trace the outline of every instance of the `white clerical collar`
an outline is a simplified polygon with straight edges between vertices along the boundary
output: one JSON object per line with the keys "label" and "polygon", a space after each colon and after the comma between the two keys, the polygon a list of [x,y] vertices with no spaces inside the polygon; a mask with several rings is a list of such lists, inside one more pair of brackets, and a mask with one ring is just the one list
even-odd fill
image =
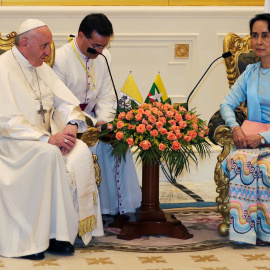
{"label": "white clerical collar", "polygon": [[13,46],[12,49],[12,51],[16,59],[22,67],[32,69],[30,68],[34,68],[33,67],[29,62],[21,53],[16,46]]}
{"label": "white clerical collar", "polygon": [[76,50],[80,58],[87,60],[89,60],[89,58],[83,54],[79,47],[77,43],[77,37],[73,39],[73,40],[75,47]]}

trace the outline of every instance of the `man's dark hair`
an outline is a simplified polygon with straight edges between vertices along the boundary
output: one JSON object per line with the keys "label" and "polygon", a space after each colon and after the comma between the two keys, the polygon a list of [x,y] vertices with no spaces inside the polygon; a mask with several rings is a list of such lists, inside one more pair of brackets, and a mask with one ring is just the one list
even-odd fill
{"label": "man's dark hair", "polygon": [[270,14],[268,13],[261,13],[263,14],[258,14],[253,18],[250,20],[249,25],[250,30],[250,34],[252,34],[252,30],[253,26],[256,21],[266,21],[268,25],[268,30],[270,33]]}
{"label": "man's dark hair", "polygon": [[104,14],[100,13],[94,13],[87,15],[82,21],[79,27],[79,32],[82,32],[85,36],[87,38],[92,38],[92,34],[95,30],[99,35],[109,37],[113,35],[113,28],[111,23],[107,17]]}

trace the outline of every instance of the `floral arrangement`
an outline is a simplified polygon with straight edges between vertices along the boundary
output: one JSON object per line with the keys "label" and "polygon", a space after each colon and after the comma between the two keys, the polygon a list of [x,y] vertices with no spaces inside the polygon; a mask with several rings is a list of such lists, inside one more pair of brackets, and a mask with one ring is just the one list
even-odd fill
{"label": "floral arrangement", "polygon": [[197,159],[194,150],[196,149],[201,156],[209,155],[210,151],[210,145],[206,140],[209,130],[205,123],[196,115],[194,110],[187,111],[185,107],[180,105],[174,106],[167,103],[163,104],[159,102],[149,103],[144,103],[138,106],[134,101],[131,108],[120,108],[118,114],[114,120],[108,124],[101,134],[101,138],[108,133],[115,133],[111,141],[112,147],[111,154],[119,158],[125,158],[125,154],[129,148],[134,148],[133,154],[137,152],[137,159],[141,159],[142,161],[151,163],[156,162],[165,163],[169,169],[170,175],[174,170],[176,176],[181,173],[184,167],[189,168],[189,161],[190,159],[197,163]]}

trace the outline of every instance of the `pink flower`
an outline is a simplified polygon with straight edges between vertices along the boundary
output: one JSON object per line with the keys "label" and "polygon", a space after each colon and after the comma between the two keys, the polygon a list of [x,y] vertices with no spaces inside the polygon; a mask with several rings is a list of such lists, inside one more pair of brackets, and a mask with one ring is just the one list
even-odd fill
{"label": "pink flower", "polygon": [[160,102],[155,102],[155,106],[158,108],[162,107],[162,103]]}
{"label": "pink flower", "polygon": [[168,118],[172,118],[174,116],[174,112],[172,111],[166,111],[166,115]]}
{"label": "pink flower", "polygon": [[147,125],[148,125],[148,121],[144,118],[143,117],[142,124]]}
{"label": "pink flower", "polygon": [[147,130],[150,131],[152,130],[153,126],[148,124],[146,127]]}
{"label": "pink flower", "polygon": [[123,132],[120,131],[115,134],[117,135],[115,135],[117,140],[122,140],[124,136],[122,135],[124,135]]}
{"label": "pink flower", "polygon": [[126,142],[131,146],[135,145],[134,144],[134,141],[131,137],[127,139]]}
{"label": "pink flower", "polygon": [[181,148],[181,144],[177,141],[174,141],[172,145],[172,149],[176,151],[180,149]]}
{"label": "pink flower", "polygon": [[139,108],[138,110],[139,114],[143,114],[144,113],[144,109],[143,108]]}
{"label": "pink flower", "polygon": [[121,112],[118,116],[118,119],[121,120],[125,119],[126,115],[125,112]]}
{"label": "pink flower", "polygon": [[164,124],[166,123],[166,118],[164,117],[160,117],[159,116],[158,121]]}
{"label": "pink flower", "polygon": [[189,136],[184,136],[184,138],[183,139],[187,142],[189,142],[192,138]]}
{"label": "pink flower", "polygon": [[165,111],[173,109],[173,106],[167,103],[165,104],[164,104],[163,108]]}
{"label": "pink flower", "polygon": [[182,129],[186,128],[187,124],[186,121],[179,121],[179,127]]}
{"label": "pink flower", "polygon": [[124,122],[122,121],[118,121],[117,124],[117,128],[119,129],[123,128],[124,124]]}
{"label": "pink flower", "polygon": [[185,107],[179,106],[178,110],[181,111],[187,112],[185,111],[188,111],[184,108]]}
{"label": "pink flower", "polygon": [[160,151],[164,151],[166,147],[167,146],[161,143],[159,145],[159,149]]}
{"label": "pink flower", "polygon": [[153,124],[156,123],[157,120],[155,116],[151,115],[150,115],[148,119],[149,122]]}
{"label": "pink flower", "polygon": [[157,114],[159,117],[164,115],[163,112],[159,111],[158,110]]}
{"label": "pink flower", "polygon": [[150,142],[147,140],[142,141],[139,145],[139,146],[143,148],[143,150],[147,150],[152,146]]}
{"label": "pink flower", "polygon": [[167,139],[171,141],[176,140],[177,139],[176,135],[172,132],[168,132],[167,135]]}
{"label": "pink flower", "polygon": [[157,114],[158,113],[158,109],[154,107],[150,109],[152,113]]}
{"label": "pink flower", "polygon": [[138,122],[139,121],[142,119],[143,115],[139,113],[135,116],[135,118]]}
{"label": "pink flower", "polygon": [[150,131],[150,135],[154,137],[158,136],[159,133],[158,132],[155,128],[153,131]]}
{"label": "pink flower", "polygon": [[141,134],[143,134],[144,133],[146,129],[144,124],[140,124],[136,127],[136,131]]}
{"label": "pink flower", "polygon": [[112,130],[113,130],[113,125],[109,123],[107,125],[107,129]]}

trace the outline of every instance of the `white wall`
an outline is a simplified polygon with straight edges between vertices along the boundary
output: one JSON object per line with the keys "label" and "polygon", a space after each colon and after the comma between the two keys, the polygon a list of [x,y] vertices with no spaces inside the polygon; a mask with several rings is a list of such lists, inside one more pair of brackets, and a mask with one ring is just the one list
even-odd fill
{"label": "white wall", "polygon": [[[113,24],[115,34],[114,39],[111,43],[112,65],[112,72],[117,91],[120,91],[130,71],[144,99],[147,95],[158,72],[160,73],[168,94],[174,102],[185,102],[189,93],[193,88],[211,62],[223,53],[223,38],[229,32],[234,32],[243,36],[248,33],[248,22],[256,14],[263,12],[263,7],[159,7],[96,7],[15,7],[0,6],[0,32],[4,35],[13,30],[17,30],[21,22],[28,18],[38,18],[47,23],[52,32],[57,47],[65,43],[69,34],[76,34],[79,24],[84,16],[92,12],[101,12],[106,14]],[[196,107],[202,119],[208,120],[217,109],[224,96],[229,91],[226,77],[224,61],[220,59],[212,67],[192,97],[190,108]],[[183,59],[174,59],[174,44],[189,44],[189,58]],[[215,149],[212,159],[204,162],[203,168],[212,177],[218,149]],[[192,172],[192,177],[200,179],[200,175],[195,168]]]}

